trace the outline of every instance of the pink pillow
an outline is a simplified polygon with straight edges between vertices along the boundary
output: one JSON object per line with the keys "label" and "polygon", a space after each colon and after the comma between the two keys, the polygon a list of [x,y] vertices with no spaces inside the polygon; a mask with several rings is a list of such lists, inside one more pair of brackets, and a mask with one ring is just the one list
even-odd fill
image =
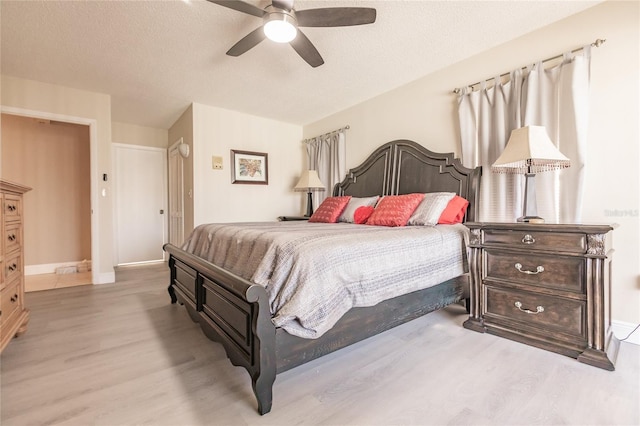
{"label": "pink pillow", "polygon": [[353,223],[358,224],[365,224],[368,219],[374,211],[374,207],[372,206],[359,206],[355,211],[353,217]]}
{"label": "pink pillow", "polygon": [[449,202],[447,206],[442,213],[438,221],[439,224],[451,224],[462,223],[468,206],[469,205],[469,201],[462,197],[457,195],[455,195]]}
{"label": "pink pillow", "polygon": [[374,211],[367,221],[366,225],[389,226],[405,226],[408,220],[414,211],[426,195],[422,193],[416,193],[414,194],[409,194],[383,197],[378,203]]}
{"label": "pink pillow", "polygon": [[339,196],[337,197],[330,197],[326,198],[312,215],[309,220],[309,222],[335,223],[351,198],[351,196]]}

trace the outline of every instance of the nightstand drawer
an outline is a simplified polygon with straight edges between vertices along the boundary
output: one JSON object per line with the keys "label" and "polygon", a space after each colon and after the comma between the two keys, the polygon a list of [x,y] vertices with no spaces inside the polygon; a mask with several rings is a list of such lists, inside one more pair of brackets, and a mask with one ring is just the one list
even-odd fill
{"label": "nightstand drawer", "polygon": [[586,262],[583,258],[557,255],[551,255],[509,252],[491,249],[485,249],[486,275],[487,279],[505,280],[512,283],[519,283],[574,292],[582,294],[585,292],[585,270]]}
{"label": "nightstand drawer", "polygon": [[585,253],[587,245],[585,234],[579,233],[557,232],[551,232],[528,230],[524,231],[516,230],[508,230],[486,229],[484,232],[484,244],[494,246],[508,246],[512,248],[521,248],[529,250],[548,250],[561,251],[573,253]]}
{"label": "nightstand drawer", "polygon": [[513,322],[538,330],[541,334],[561,339],[563,334],[582,338],[586,337],[586,302],[552,296],[547,296],[529,292],[510,289],[496,288],[487,285],[485,299],[486,312],[484,312],[485,319],[488,323],[495,324],[503,323],[508,325]]}

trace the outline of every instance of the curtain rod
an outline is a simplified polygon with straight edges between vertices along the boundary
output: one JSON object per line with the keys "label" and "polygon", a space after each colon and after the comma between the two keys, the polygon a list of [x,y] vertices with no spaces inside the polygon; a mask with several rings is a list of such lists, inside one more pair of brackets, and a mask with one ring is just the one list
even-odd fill
{"label": "curtain rod", "polygon": [[343,127],[324,134],[319,135],[311,138],[305,139],[301,142],[305,143],[309,143],[312,140],[321,137],[327,137],[332,135],[336,133],[342,132],[342,131],[350,129],[350,125],[347,125]]}
{"label": "curtain rod", "polygon": [[[596,47],[600,47],[607,39],[596,39],[595,42],[591,43],[591,46]],[[555,56],[547,58],[539,62],[545,63],[562,57],[565,54],[560,54]],[[570,52],[575,53],[580,51],[584,49],[584,47],[580,47],[575,49]],[[472,87],[481,84],[481,81],[465,86],[466,87]],[[460,93],[462,89],[460,88],[455,88],[452,92],[456,94]],[[504,77],[510,75],[511,72],[507,72],[500,75],[499,77]],[[527,67],[521,67],[524,71]]]}

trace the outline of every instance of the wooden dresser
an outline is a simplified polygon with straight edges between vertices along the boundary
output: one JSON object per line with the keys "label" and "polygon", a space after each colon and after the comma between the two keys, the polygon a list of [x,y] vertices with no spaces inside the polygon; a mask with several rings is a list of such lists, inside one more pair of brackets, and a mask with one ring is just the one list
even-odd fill
{"label": "wooden dresser", "polygon": [[1,240],[0,264],[3,268],[0,274],[0,352],[4,349],[14,336],[18,336],[26,331],[29,313],[24,304],[24,259],[23,236],[23,194],[31,189],[22,185],[0,179],[0,195],[1,207],[0,212]]}
{"label": "wooden dresser", "polygon": [[582,362],[613,371],[619,345],[610,328],[610,271],[611,265],[610,226],[602,225],[539,224],[517,223],[466,223],[471,232],[469,256],[471,297],[470,317],[464,324],[465,328],[497,335],[576,358]]}

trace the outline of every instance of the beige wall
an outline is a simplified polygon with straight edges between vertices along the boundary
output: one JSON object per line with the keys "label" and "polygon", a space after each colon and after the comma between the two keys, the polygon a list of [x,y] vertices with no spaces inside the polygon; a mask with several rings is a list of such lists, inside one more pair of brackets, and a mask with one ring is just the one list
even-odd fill
{"label": "beige wall", "polygon": [[1,94],[1,103],[3,110],[7,108],[59,116],[72,117],[91,122],[95,136],[95,169],[96,194],[92,194],[93,212],[96,223],[96,229],[92,236],[98,255],[92,254],[94,283],[113,282],[115,277],[113,266],[113,216],[111,186],[111,181],[104,182],[100,178],[102,174],[111,172],[111,103],[109,95],[85,91],[2,75],[0,83],[2,87]]}
{"label": "beige wall", "polygon": [[592,42],[598,38],[608,39],[602,47],[593,49],[592,61],[589,140],[587,157],[586,196],[583,213],[584,223],[617,223],[619,227],[614,231],[613,320],[631,323],[640,322],[639,186],[639,106],[640,46],[639,3],[608,1],[583,12],[502,45],[387,93],[304,127],[304,137],[310,137],[349,124],[347,143],[347,167],[355,167],[377,146],[390,140],[404,138],[412,139],[435,151],[453,151],[460,154],[459,136],[457,129],[456,97],[450,92],[453,88],[473,83]]}
{"label": "beige wall", "polygon": [[80,125],[52,123],[32,118],[2,114],[2,178],[21,183],[32,188],[24,197],[25,225],[24,232],[25,266],[67,263],[91,258],[91,237],[89,137],[89,127]]}
{"label": "beige wall", "polygon": [[125,144],[136,145],[159,148],[168,148],[168,131],[165,129],[161,129],[118,122],[111,122],[112,136],[112,142]]}
{"label": "beige wall", "polygon": [[[193,152],[194,188],[194,223],[246,221],[272,221],[283,215],[301,214],[302,194],[292,191],[302,169],[302,127],[220,108],[193,103]],[[231,184],[230,149],[268,153],[268,185]],[[219,156],[223,158],[223,170],[212,170],[212,156]]]}

